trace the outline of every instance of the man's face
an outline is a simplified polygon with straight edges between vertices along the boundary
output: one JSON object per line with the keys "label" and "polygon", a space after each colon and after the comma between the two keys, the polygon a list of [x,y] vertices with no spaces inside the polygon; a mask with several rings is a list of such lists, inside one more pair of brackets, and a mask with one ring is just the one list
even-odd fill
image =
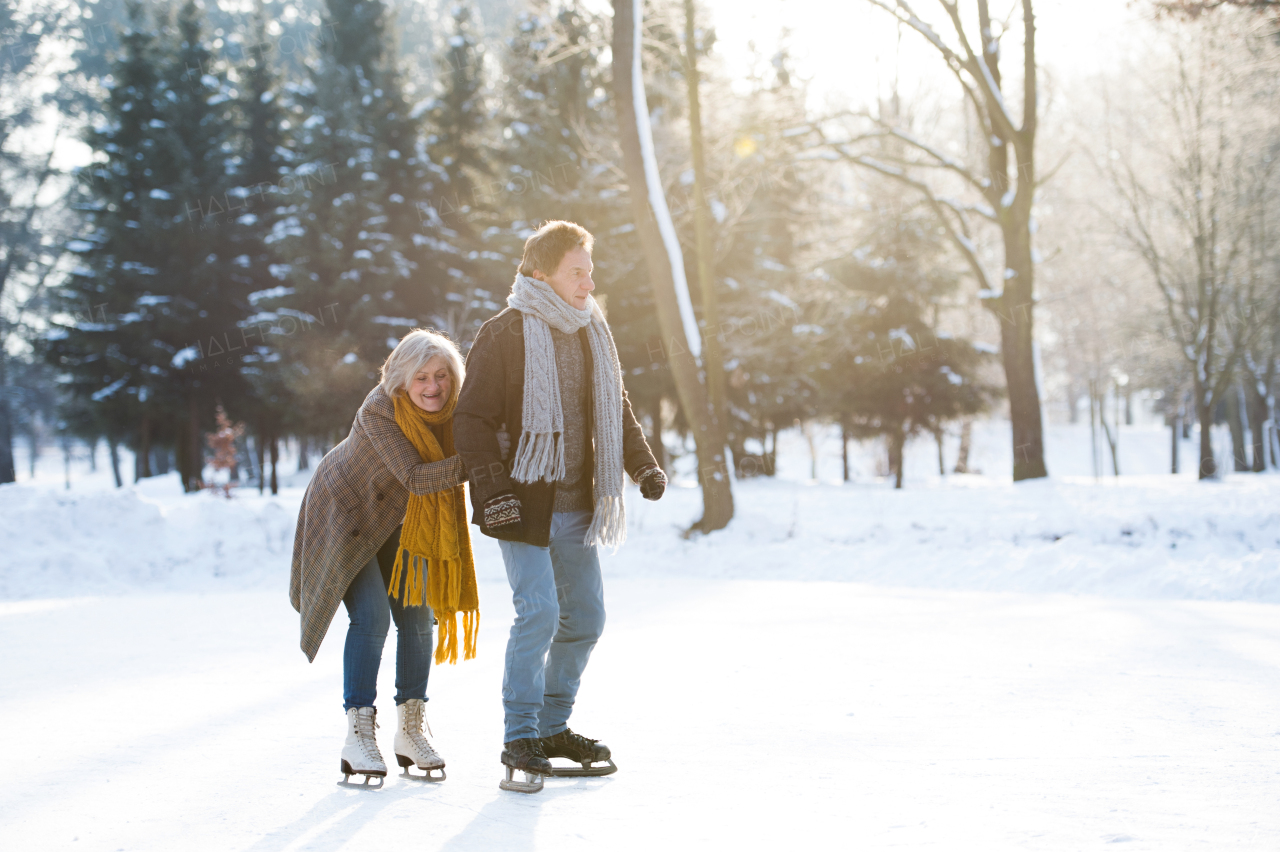
{"label": "man's face", "polygon": [[591,275],[593,264],[589,253],[583,246],[576,246],[565,254],[554,274],[548,276],[535,269],[534,277],[547,282],[557,294],[572,307],[581,310],[586,307],[588,297],[595,288]]}

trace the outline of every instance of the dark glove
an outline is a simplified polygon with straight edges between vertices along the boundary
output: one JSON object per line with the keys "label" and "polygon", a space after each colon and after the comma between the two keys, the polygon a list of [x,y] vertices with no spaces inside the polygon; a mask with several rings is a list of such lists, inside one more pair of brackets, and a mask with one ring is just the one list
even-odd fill
{"label": "dark glove", "polygon": [[667,483],[667,479],[660,467],[652,463],[646,465],[637,471],[635,477],[637,483],[644,498],[651,501],[656,501],[664,494]]}
{"label": "dark glove", "polygon": [[485,527],[491,530],[504,532],[512,530],[521,523],[521,503],[518,497],[511,491],[504,491],[485,502],[483,509],[483,516]]}

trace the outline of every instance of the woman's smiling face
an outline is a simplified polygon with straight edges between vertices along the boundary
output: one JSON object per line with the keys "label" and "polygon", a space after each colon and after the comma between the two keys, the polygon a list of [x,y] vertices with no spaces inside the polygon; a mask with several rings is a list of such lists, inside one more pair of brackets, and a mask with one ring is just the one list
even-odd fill
{"label": "woman's smiling face", "polygon": [[444,408],[451,396],[452,380],[445,357],[438,355],[433,357],[416,372],[408,388],[408,394],[413,403],[421,409],[430,413],[438,412]]}

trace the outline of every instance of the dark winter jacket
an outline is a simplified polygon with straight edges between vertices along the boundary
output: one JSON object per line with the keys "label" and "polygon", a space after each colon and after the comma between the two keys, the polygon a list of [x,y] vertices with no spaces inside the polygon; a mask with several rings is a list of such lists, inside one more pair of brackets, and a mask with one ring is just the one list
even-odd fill
{"label": "dark winter jacket", "polygon": [[[525,361],[522,313],[509,307],[483,324],[467,357],[465,379],[454,416],[454,442],[468,475],[474,522],[486,535],[548,547],[556,484],[543,482],[521,483],[510,478],[511,459],[503,462],[495,433],[504,427],[509,432],[512,461],[523,433],[522,418]],[[624,388],[622,394],[623,416],[623,468],[633,479],[640,468],[655,462]],[[483,507],[487,499],[510,490],[520,499],[522,522],[514,531],[491,532],[483,522]],[[591,376],[594,364],[585,328],[577,333],[585,358],[585,375]],[[585,470],[594,471],[593,447],[588,441]],[[592,435],[594,398],[588,408],[587,435]]]}

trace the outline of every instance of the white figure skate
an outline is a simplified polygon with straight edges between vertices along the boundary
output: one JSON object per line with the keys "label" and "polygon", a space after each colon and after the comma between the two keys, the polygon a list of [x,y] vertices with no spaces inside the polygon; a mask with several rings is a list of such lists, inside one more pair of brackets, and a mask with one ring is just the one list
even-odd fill
{"label": "white figure skate", "polygon": [[[424,712],[425,702],[420,699],[411,699],[397,707],[397,725],[395,733],[394,748],[397,762],[404,770],[403,777],[434,782],[446,780],[445,762],[435,751],[422,731],[425,720]],[[411,770],[415,766],[425,774],[416,774]],[[429,723],[427,728],[430,733]]]}

